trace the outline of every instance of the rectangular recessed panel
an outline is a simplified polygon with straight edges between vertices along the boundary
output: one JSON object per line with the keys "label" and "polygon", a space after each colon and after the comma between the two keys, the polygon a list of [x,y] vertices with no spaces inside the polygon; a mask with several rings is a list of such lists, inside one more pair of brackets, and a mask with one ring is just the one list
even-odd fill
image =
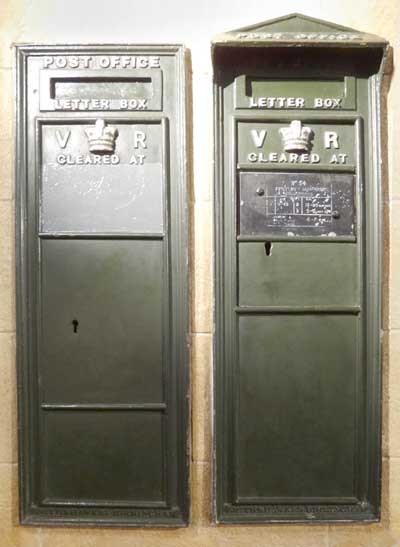
{"label": "rectangular recessed panel", "polygon": [[[108,122],[104,127],[95,125],[95,120],[91,123],[67,124],[44,124],[42,128],[41,207],[41,232],[115,232],[162,233],[164,229],[164,187],[163,164],[165,160],[163,153],[163,133],[161,124],[123,123]],[[103,154],[91,152],[90,147],[94,140],[104,135],[104,131],[114,131],[114,149],[112,154]]]}
{"label": "rectangular recessed panel", "polygon": [[334,305],[339,306],[360,305],[358,251],[356,243],[332,243],[314,242],[240,242],[238,246],[239,274],[239,304],[243,306],[289,306]]}
{"label": "rectangular recessed panel", "polygon": [[162,318],[168,300],[163,285],[163,243],[159,241],[42,240],[41,264],[42,332],[40,347],[40,366],[39,371],[44,403],[157,403],[163,401],[163,353],[164,349],[163,333],[167,340],[167,326]]}
{"label": "rectangular recessed panel", "polygon": [[275,78],[271,75],[254,76],[241,74],[235,78],[235,105],[237,109],[291,110],[295,111],[308,110],[347,110],[356,108],[356,91],[355,78],[351,76],[326,77],[307,77],[303,75],[298,77],[287,74],[282,78]]}
{"label": "rectangular recessed panel", "polygon": [[355,231],[354,176],[350,174],[324,173],[240,173],[240,196],[239,200],[240,234],[245,235],[256,235],[260,234],[293,236],[312,235],[330,237],[343,236],[353,236]]}
{"label": "rectangular recessed panel", "polygon": [[[103,112],[108,111],[162,111],[163,97],[163,71],[158,68],[160,61],[160,57],[142,58],[140,63],[142,67],[147,65],[147,68],[132,68],[138,61],[133,57],[115,57],[111,60],[108,56],[87,58],[59,56],[61,57],[48,57],[46,64],[49,68],[40,70],[40,111],[76,112],[93,111]],[[74,70],[62,68],[71,65]]]}
{"label": "rectangular recessed panel", "polygon": [[130,501],[132,505],[140,505],[140,502],[155,503],[165,502],[163,488],[164,447],[163,442],[163,414],[159,412],[123,411],[59,411],[43,411],[43,448],[40,463],[42,478],[42,501],[72,502],[85,501],[89,504],[103,501],[117,503]]}
{"label": "rectangular recessed panel", "polygon": [[356,361],[358,326],[358,318],[352,316],[288,315],[252,317],[241,316],[239,322],[239,366],[237,380],[237,402],[235,406],[237,421],[234,448],[236,456],[236,482],[237,496],[240,500],[272,497],[351,497],[355,495],[354,484],[355,473],[354,462],[356,444]]}

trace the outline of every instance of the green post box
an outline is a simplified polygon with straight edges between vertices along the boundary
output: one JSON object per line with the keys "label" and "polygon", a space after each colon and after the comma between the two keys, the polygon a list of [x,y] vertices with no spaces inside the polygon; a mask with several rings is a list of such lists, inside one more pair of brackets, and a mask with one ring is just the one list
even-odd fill
{"label": "green post box", "polygon": [[22,524],[156,525],[181,526],[188,522],[188,316],[186,182],[185,77],[184,48],[180,46],[21,46],[17,48],[18,76],[17,196],[17,283],[20,450],[20,503]]}
{"label": "green post box", "polygon": [[380,518],[381,434],[380,420],[381,248],[380,102],[381,84],[388,46],[385,39],[296,14],[219,35],[213,43],[215,86],[215,261],[216,283],[215,390],[215,520],[224,523],[351,521],[375,521]]}

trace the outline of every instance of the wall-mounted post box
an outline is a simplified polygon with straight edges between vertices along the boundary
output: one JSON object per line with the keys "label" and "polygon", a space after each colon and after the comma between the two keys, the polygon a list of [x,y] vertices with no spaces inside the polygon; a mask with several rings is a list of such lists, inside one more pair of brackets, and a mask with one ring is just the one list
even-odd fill
{"label": "wall-mounted post box", "polygon": [[184,525],[188,518],[188,469],[187,258],[185,92],[184,48],[177,46],[22,46],[18,48],[17,257],[21,520],[25,524]]}
{"label": "wall-mounted post box", "polygon": [[293,15],[218,36],[212,45],[215,77],[216,299],[215,378],[215,507],[217,522],[259,522],[376,521],[380,514],[380,334],[381,322],[380,291],[381,219],[380,90],[388,44],[382,38],[299,15]]}

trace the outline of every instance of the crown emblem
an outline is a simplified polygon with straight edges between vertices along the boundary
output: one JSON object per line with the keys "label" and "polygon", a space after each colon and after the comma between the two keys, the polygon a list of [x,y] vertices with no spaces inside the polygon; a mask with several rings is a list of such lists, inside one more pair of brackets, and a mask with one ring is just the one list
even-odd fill
{"label": "crown emblem", "polygon": [[288,127],[279,129],[279,132],[282,138],[284,146],[284,150],[288,152],[294,152],[301,153],[310,151],[312,146],[311,141],[314,136],[313,130],[309,127],[302,127],[301,121],[297,120],[293,120]]}
{"label": "crown emblem", "polygon": [[115,141],[118,135],[118,131],[115,127],[107,126],[103,119],[97,119],[94,128],[92,128],[85,130],[89,144],[89,151],[96,154],[110,154],[114,152],[115,145]]}

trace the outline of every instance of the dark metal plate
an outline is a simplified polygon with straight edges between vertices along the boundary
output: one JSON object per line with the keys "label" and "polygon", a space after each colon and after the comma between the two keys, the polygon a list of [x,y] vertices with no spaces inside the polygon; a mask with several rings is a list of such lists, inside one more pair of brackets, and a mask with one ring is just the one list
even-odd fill
{"label": "dark metal plate", "polygon": [[247,235],[265,234],[291,236],[353,236],[355,232],[354,175],[350,174],[326,173],[303,173],[299,172],[291,173],[256,173],[249,172],[240,174],[240,192],[239,201],[240,235]]}

